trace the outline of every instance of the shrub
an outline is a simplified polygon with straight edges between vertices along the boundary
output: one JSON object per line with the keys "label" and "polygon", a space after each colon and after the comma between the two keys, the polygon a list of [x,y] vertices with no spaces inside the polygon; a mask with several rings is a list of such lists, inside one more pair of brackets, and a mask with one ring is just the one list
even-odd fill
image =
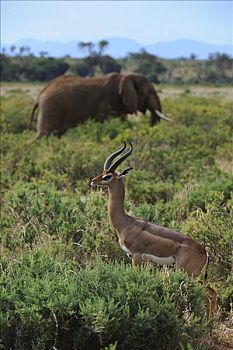
{"label": "shrub", "polygon": [[193,281],[187,279],[180,271],[168,276],[154,272],[150,268],[140,269],[133,269],[122,264],[105,264],[97,259],[94,266],[89,265],[81,269],[73,260],[67,261],[61,249],[58,256],[53,255],[46,248],[41,246],[26,254],[19,261],[3,262],[1,277],[1,333],[3,344],[6,348],[19,349],[46,349],[53,346],[64,349],[69,343],[69,349],[97,349],[116,343],[118,349],[178,349],[181,344],[186,347],[187,342],[191,342],[197,337],[204,336],[208,329],[203,320],[202,288]]}
{"label": "shrub", "polygon": [[32,103],[32,99],[24,94],[19,92],[14,98],[10,97],[1,97],[1,133],[22,133],[22,131],[28,128],[29,117],[31,110]]}
{"label": "shrub", "polygon": [[65,73],[69,69],[69,64],[62,59],[57,59],[50,57],[43,57],[37,58],[33,56],[23,56],[9,57],[1,54],[1,69],[2,79],[8,81],[26,80],[35,81],[47,81]]}
{"label": "shrub", "polygon": [[[199,208],[193,211],[186,222],[182,226],[183,231],[189,234],[196,239],[203,241],[208,248],[211,260],[210,265],[210,278],[220,290],[224,290],[224,297],[222,298],[222,302],[229,310],[232,296],[232,282],[230,277],[233,272],[232,268],[233,256],[233,230],[232,226],[233,208],[233,197],[225,201],[223,192],[212,191],[208,194],[206,202],[205,211],[203,211]],[[224,287],[222,284],[224,280]]]}

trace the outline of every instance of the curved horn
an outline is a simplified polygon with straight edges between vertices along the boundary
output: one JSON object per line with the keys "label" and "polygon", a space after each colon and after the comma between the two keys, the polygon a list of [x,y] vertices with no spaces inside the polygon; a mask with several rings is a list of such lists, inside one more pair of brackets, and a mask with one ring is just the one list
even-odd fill
{"label": "curved horn", "polygon": [[114,162],[108,170],[110,172],[111,172],[115,171],[118,166],[132,153],[133,147],[131,143],[130,144],[130,149],[127,151],[129,152],[127,152]]}
{"label": "curved horn", "polygon": [[167,120],[165,121],[170,121],[172,120],[168,117],[164,115],[164,114],[157,110],[155,110],[156,114],[162,119]]}
{"label": "curved horn", "polygon": [[124,146],[117,151],[115,152],[110,155],[109,156],[106,160],[104,164],[104,170],[107,171],[111,164],[111,163],[115,157],[116,157],[124,151],[126,147],[126,144],[124,140]]}

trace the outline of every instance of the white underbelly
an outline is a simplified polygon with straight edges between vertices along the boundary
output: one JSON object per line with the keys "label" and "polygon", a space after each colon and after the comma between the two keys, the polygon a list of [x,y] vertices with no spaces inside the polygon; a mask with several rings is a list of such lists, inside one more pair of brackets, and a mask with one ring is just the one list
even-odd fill
{"label": "white underbelly", "polygon": [[[150,260],[155,262],[161,265],[168,265],[173,264],[177,261],[176,260],[175,256],[161,257],[160,257],[150,254],[143,253],[142,255],[142,259],[145,260]],[[121,244],[121,247],[124,252],[129,256],[131,256],[133,255],[129,249],[123,244]]]}
{"label": "white underbelly", "polygon": [[143,253],[142,256],[143,260],[151,260],[161,265],[168,265],[173,264],[177,261],[176,260],[175,256],[161,257],[160,257],[150,254]]}

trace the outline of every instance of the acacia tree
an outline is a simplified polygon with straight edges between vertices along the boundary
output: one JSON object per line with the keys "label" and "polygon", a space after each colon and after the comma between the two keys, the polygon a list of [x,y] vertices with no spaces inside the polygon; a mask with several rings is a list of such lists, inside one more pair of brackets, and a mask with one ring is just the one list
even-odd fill
{"label": "acacia tree", "polygon": [[87,49],[89,53],[89,56],[93,55],[93,51],[94,45],[92,42],[84,42],[82,41],[78,43],[78,48],[82,50],[86,50]]}
{"label": "acacia tree", "polygon": [[13,55],[16,49],[16,46],[15,45],[11,45],[10,50],[12,54]]}
{"label": "acacia tree", "polygon": [[99,53],[98,51],[99,56],[102,56],[104,50],[109,46],[109,42],[105,40],[102,40],[98,42]]}
{"label": "acacia tree", "polygon": [[89,56],[102,56],[103,52],[108,46],[109,45],[108,41],[104,40],[100,40],[97,45],[98,46],[98,50],[95,50],[95,44],[92,42],[88,42],[80,41],[78,44],[78,48],[82,50],[88,50]]}
{"label": "acacia tree", "polygon": [[22,45],[19,49],[19,55],[22,56],[25,51],[25,47],[23,46]]}
{"label": "acacia tree", "polygon": [[82,60],[76,65],[75,70],[80,76],[93,76],[95,73],[97,67],[99,67],[100,71],[105,74],[112,72],[121,72],[121,67],[112,57],[103,55],[104,50],[108,47],[109,43],[107,40],[101,40],[95,45],[91,42],[84,42],[82,41],[78,43],[78,48],[82,50],[88,49],[89,55]]}
{"label": "acacia tree", "polygon": [[46,51],[40,51],[39,54],[41,58],[43,58],[47,56],[48,54],[48,52]]}

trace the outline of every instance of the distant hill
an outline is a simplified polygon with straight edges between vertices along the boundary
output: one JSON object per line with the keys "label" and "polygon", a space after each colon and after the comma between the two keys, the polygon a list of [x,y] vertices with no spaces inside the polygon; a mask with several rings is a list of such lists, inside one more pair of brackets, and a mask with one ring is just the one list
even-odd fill
{"label": "distant hill", "polygon": [[[192,54],[194,54],[200,59],[204,59],[208,58],[209,53],[218,52],[227,54],[233,57],[233,46],[229,45],[223,45],[213,44],[187,39],[182,39],[174,41],[169,41],[146,45],[140,43],[134,40],[127,38],[105,38],[109,42],[109,46],[105,52],[109,55],[115,58],[121,58],[126,56],[130,52],[137,52],[142,48],[146,50],[150,53],[165,58],[173,58],[188,57]],[[13,43],[18,48],[24,46],[30,46],[31,52],[38,56],[41,51],[47,52],[49,56],[58,57],[63,57],[67,55],[78,58],[85,56],[85,53],[80,50],[77,45],[80,40],[68,42],[41,41],[33,39],[24,39]],[[2,44],[2,47],[6,47],[8,51],[11,45],[7,44]]]}
{"label": "distant hill", "polygon": [[195,54],[200,59],[204,59],[208,58],[209,53],[217,52],[221,53],[225,53],[233,57],[233,46],[229,45],[221,45],[213,44],[187,39],[181,39],[175,41],[165,42],[161,42],[156,44],[148,45],[146,46],[146,50],[152,54],[166,58],[171,58],[190,57],[190,54]]}

